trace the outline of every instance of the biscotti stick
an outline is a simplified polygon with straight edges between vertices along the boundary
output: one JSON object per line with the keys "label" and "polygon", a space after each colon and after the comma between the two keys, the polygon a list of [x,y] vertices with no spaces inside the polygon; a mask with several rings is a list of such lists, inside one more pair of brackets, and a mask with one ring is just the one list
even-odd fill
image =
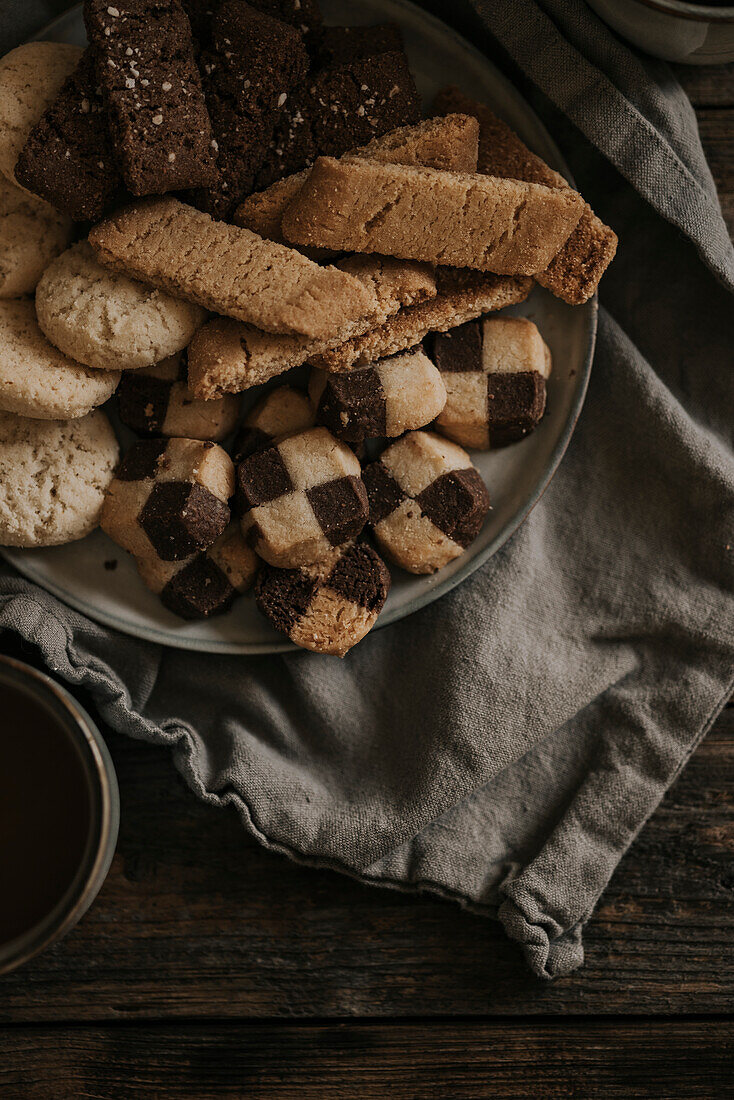
{"label": "biscotti stick", "polygon": [[568,238],[580,218],[585,204],[576,192],[476,174],[463,174],[416,166],[390,165],[354,157],[318,158],[302,190],[283,215],[282,226],[285,238],[293,243],[361,252],[370,252],[513,275],[543,271]]}
{"label": "biscotti stick", "polygon": [[312,357],[309,361],[315,366],[330,372],[340,372],[353,370],[416,345],[430,332],[443,332],[488,313],[525,300],[532,289],[532,280],[525,277],[511,277],[480,273],[464,269],[438,268],[436,274],[439,293],[431,300],[402,309],[380,326],[351,339],[333,349]]}
{"label": "biscotti stick", "polygon": [[[400,127],[360,148],[352,150],[350,155],[377,160],[382,163],[394,163],[425,166],[463,172],[475,172],[477,168],[478,144],[478,122],[473,116],[464,114],[450,114],[443,117],[425,120],[415,125]],[[251,195],[235,211],[234,222],[270,240],[283,242],[281,223],[283,213],[303,187],[310,170],[306,169],[273,184],[264,191]]]}
{"label": "biscotti stick", "polygon": [[339,337],[328,340],[269,334],[226,318],[217,318],[204,325],[189,347],[189,387],[196,396],[209,400],[225,393],[238,392],[262,383],[355,336],[381,324],[402,307],[429,300],[436,295],[436,283],[432,270],[426,265],[374,256],[354,256],[341,261],[338,266],[362,281],[374,296],[374,308],[367,318],[345,325]]}
{"label": "biscotti stick", "polygon": [[295,250],[264,240],[247,230],[212,220],[210,216],[172,198],[160,198],[137,203],[117,212],[91,230],[89,239],[101,263],[223,315],[234,317],[269,332],[297,333],[321,339],[340,335],[346,324],[369,314],[374,307],[374,297],[363,283],[336,267],[320,267]]}
{"label": "biscotti stick", "polygon": [[[474,115],[480,123],[480,138],[478,171],[494,176],[503,176],[556,188],[568,188],[567,181],[527,148],[517,135],[485,106],[465,96],[458,88],[449,87],[440,91],[434,102],[434,110],[441,113],[461,111]],[[571,304],[582,304],[593,295],[604,272],[615,256],[617,245],[617,235],[596,216],[588,203],[576,227],[564,245],[545,271],[535,276],[537,282],[555,295]]]}

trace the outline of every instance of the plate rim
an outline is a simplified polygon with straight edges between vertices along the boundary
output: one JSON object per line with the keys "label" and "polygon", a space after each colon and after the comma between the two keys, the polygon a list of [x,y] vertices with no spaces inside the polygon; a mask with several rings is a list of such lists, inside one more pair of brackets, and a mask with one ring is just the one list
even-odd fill
{"label": "plate rim", "polygon": [[[577,388],[565,425],[550,454],[544,472],[524,503],[489,543],[452,575],[432,588],[428,588],[402,605],[380,615],[373,630],[379,630],[411,615],[446,595],[470,577],[509,541],[539,502],[555,476],[572,438],[586,398],[595,351],[598,322],[598,291],[583,306],[589,313],[589,338]],[[24,566],[27,550],[0,547],[1,556],[25,577],[57,598],[63,603],[98,623],[130,636],[175,649],[225,655],[260,656],[298,651],[293,642],[235,642],[213,639],[198,639],[169,633],[163,628],[128,623],[113,612],[100,611],[47,579],[41,580]],[[392,4],[428,24],[437,32],[451,39],[455,46],[491,70],[509,98],[528,114],[543,133],[561,171],[571,186],[575,186],[573,176],[551,133],[519,90],[491,60],[456,30],[411,0],[391,0]],[[26,41],[40,40],[72,18],[83,6],[77,2]]]}

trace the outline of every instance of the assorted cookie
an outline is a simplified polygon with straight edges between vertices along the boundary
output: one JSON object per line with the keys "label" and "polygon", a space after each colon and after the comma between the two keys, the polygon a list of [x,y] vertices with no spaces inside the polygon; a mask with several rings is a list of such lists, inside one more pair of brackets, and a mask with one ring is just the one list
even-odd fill
{"label": "assorted cookie", "polygon": [[331,374],[314,368],[311,375],[309,393],[317,423],[326,427],[338,438],[351,443],[362,443],[366,438],[399,436],[405,432],[423,427],[439,416],[446,402],[446,390],[440,372],[419,347],[408,352],[378,361],[369,366],[343,374]]}
{"label": "assorted cookie", "polygon": [[118,443],[114,432],[104,412],[97,410],[75,420],[45,420],[33,419],[0,411],[0,545],[19,547],[45,547],[58,545],[83,538],[97,526],[107,490],[112,480],[118,457]]}
{"label": "assorted cookie", "polygon": [[132,278],[106,269],[100,265],[87,241],[81,241],[63,253],[49,265],[39,282],[36,292],[36,308],[39,324],[48,339],[58,348],[79,362],[100,370],[128,370],[151,366],[186,347],[206,316],[201,307],[174,297]]}
{"label": "assorted cookie", "polygon": [[298,646],[314,652],[342,657],[372,629],[386,600],[390,586],[390,573],[378,554],[365,542],[347,544],[330,551],[317,563],[294,569],[276,569],[266,565],[262,567],[256,585],[256,599],[259,608],[275,628]]}
{"label": "assorted cookie", "polygon": [[537,427],[546,409],[546,382],[551,370],[551,354],[534,323],[524,319],[484,317],[481,321],[470,322],[433,338],[433,357],[445,384],[447,400],[435,423],[436,431],[466,447],[487,450],[519,440]]}
{"label": "assorted cookie", "polygon": [[117,391],[117,407],[120,420],[139,435],[148,436],[182,437],[220,442],[233,431],[239,418],[240,396],[230,395],[208,401],[195,398],[188,388],[187,379],[186,352],[165,359],[154,366],[124,373]]}
{"label": "assorted cookie", "polygon": [[237,502],[242,518],[242,529],[247,541],[265,561],[274,566],[292,568],[317,562],[334,548],[360,535],[368,517],[368,502],[359,461],[352,451],[324,428],[317,427],[289,437],[242,460],[237,467]]}
{"label": "assorted cookie", "polygon": [[135,443],[126,453],[108,490],[101,518],[101,527],[119,545],[139,559],[153,556],[167,562],[184,560],[196,552],[208,549],[225,530],[230,520],[229,502],[234,490],[234,468],[228,453],[215,443],[180,438],[145,440]]}
{"label": "assorted cookie", "polygon": [[[488,109],[454,89],[443,89],[425,120],[398,26],[324,26],[316,0],[84,0],[88,47],[32,42],[0,59],[0,545],[51,546],[82,537],[98,525],[132,556],[142,582],[180,619],[201,619],[225,613],[253,585],[258,608],[277,631],[305,650],[342,657],[373,628],[388,595],[391,574],[372,542],[394,564],[414,574],[431,574],[458,558],[479,534],[490,507],[488,490],[464,447],[491,451],[533,432],[545,413],[551,354],[534,323],[495,314],[527,299],[535,281],[569,303],[586,302],[614,254],[617,239],[576,192]],[[101,406],[113,396],[124,441],[138,435],[118,465],[118,442]],[[295,385],[262,386],[299,367]],[[252,401],[241,418],[242,392],[257,387]]]}
{"label": "assorted cookie", "polygon": [[463,449],[432,433],[420,431],[407,434],[387,448],[376,461],[367,466],[363,475],[369,499],[370,523],[378,544],[390,559],[411,573],[433,573],[461,555],[477,536],[490,507],[489,495],[480,475]]}

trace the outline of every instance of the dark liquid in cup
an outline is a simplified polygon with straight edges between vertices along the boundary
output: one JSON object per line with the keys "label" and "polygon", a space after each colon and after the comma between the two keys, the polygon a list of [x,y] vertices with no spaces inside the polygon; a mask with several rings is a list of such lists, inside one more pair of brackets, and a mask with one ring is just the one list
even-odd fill
{"label": "dark liquid in cup", "polygon": [[84,857],[91,824],[90,796],[82,760],[69,735],[44,705],[22,691],[0,684],[0,946],[32,929],[52,911],[71,885]]}

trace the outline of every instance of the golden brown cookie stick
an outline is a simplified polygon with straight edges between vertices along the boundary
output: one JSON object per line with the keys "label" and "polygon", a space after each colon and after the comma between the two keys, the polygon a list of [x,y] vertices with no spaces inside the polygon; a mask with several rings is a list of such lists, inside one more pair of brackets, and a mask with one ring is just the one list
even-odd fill
{"label": "golden brown cookie stick", "polygon": [[338,335],[346,325],[368,315],[374,308],[374,297],[363,283],[336,267],[320,267],[292,248],[266,241],[247,230],[223,223],[171,197],[138,202],[113,214],[93,228],[88,237],[101,263],[218,313],[251,323],[268,332],[303,334],[317,339]]}
{"label": "golden brown cookie stick", "polygon": [[[447,113],[440,117],[423,121],[415,125],[401,127],[381,137],[374,139],[365,146],[352,150],[350,155],[373,159],[383,163],[394,163],[420,165],[441,169],[465,172],[475,172],[477,167],[479,124],[472,114]],[[276,182],[262,192],[251,195],[236,210],[234,218],[235,223],[251,230],[270,240],[284,242],[281,229],[282,215],[301,189],[309,174],[310,168]]]}
{"label": "golden brown cookie stick", "polygon": [[382,254],[511,275],[530,275],[544,270],[571,234],[583,212],[584,200],[574,191],[475,174],[449,172],[422,167],[387,164],[353,157],[335,158],[319,157],[300,193],[282,216],[283,235],[294,244]]}
{"label": "golden brown cookie stick", "polygon": [[532,289],[532,279],[525,277],[513,277],[482,273],[464,269],[438,268],[437,273],[438,294],[432,300],[404,308],[377,328],[349,340],[330,351],[323,352],[309,360],[313,365],[325,370],[338,373],[353,370],[416,345],[430,332],[446,331],[482,315],[525,300]]}
{"label": "golden brown cookie stick", "polygon": [[[507,177],[561,189],[568,188],[567,181],[527,148],[517,135],[486,106],[467,97],[457,87],[448,87],[440,91],[434,102],[434,110],[441,114],[459,111],[474,115],[480,123],[478,171],[489,175]],[[596,216],[590,206],[586,204],[582,217],[571,235],[544,272],[536,274],[536,281],[557,296],[571,304],[582,304],[593,295],[604,272],[615,256],[617,245],[617,235]]]}
{"label": "golden brown cookie stick", "polygon": [[270,334],[227,318],[217,318],[204,325],[195,336],[188,350],[188,385],[195,396],[209,400],[225,393],[239,392],[264,382],[350,338],[381,324],[402,307],[429,300],[436,295],[436,280],[429,265],[374,256],[353,256],[340,262],[339,268],[353,275],[366,285],[374,295],[375,308],[368,318],[344,327],[339,338],[329,340]]}

